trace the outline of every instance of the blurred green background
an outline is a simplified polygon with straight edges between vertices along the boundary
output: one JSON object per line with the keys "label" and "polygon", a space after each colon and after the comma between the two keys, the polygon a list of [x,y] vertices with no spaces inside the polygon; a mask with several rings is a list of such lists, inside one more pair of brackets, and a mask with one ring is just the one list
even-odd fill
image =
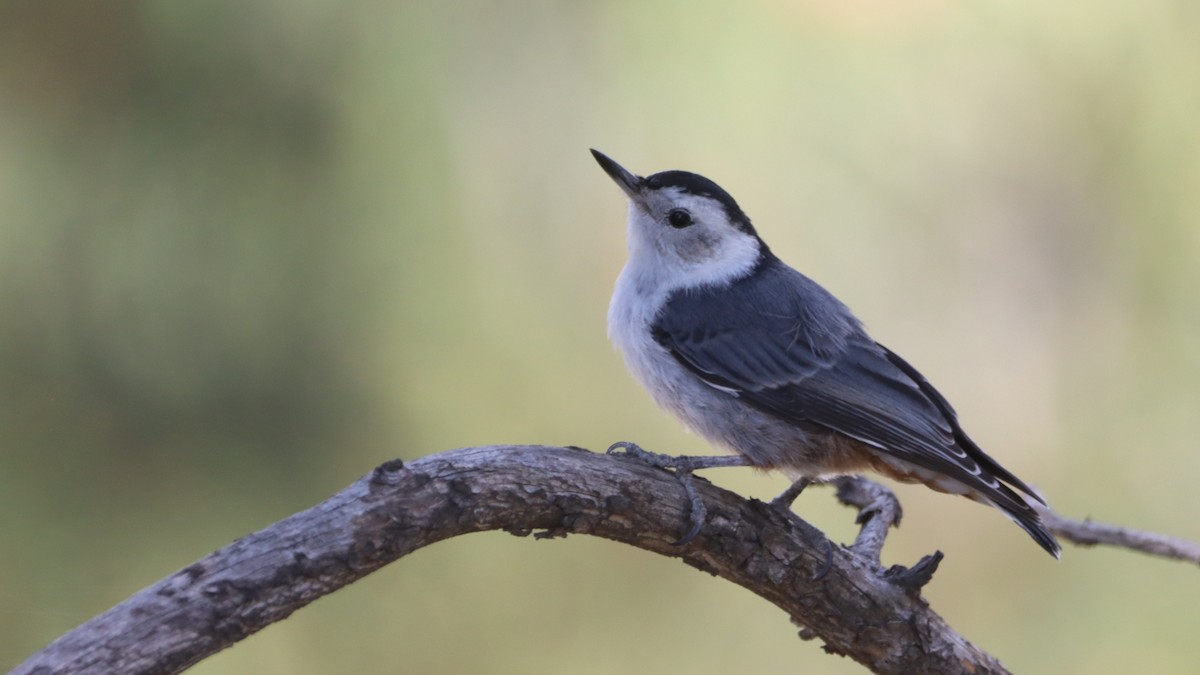
{"label": "blurred green background", "polygon": [[[880,339],[922,369],[950,397],[974,437],[1063,511],[1200,539],[1195,491],[1200,375],[1200,5],[1181,2],[750,1],[745,3],[637,2],[336,2],[312,0],[121,2],[6,0],[0,9],[0,670],[14,665],[63,631],[234,538],[320,501],[381,462],[476,444],[523,442],[603,447],[624,438],[664,452],[705,453],[706,446],[652,406],[604,337],[608,294],[624,259],[624,198],[586,153],[594,145],[639,173],[682,167],[713,177],[739,199],[776,252],[844,298]],[[858,667],[799,640],[784,614],[739,589],[670,560],[584,536],[545,542],[487,533],[443,543],[394,564],[197,666],[194,673],[489,672],[854,673]],[[956,628],[1019,672],[1194,672],[1200,584],[1194,567],[1071,545],[1056,564],[1005,519],[966,501],[903,486],[906,519],[884,554],[899,564],[940,548],[948,557],[925,595]],[[851,515],[825,490],[809,490],[796,508],[842,541],[852,537]],[[711,474],[718,483],[763,499],[783,488],[785,478],[728,470]]]}

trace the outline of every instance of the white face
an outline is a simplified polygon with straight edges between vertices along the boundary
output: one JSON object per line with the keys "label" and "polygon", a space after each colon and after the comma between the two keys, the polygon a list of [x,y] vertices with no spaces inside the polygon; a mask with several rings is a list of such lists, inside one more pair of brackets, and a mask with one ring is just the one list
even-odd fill
{"label": "white face", "polygon": [[722,205],[709,197],[687,193],[675,186],[656,190],[646,190],[630,202],[628,235],[629,257],[628,264],[643,290],[665,291],[708,284],[726,283],[750,271],[758,259],[760,244],[756,237],[737,228],[730,220]]}

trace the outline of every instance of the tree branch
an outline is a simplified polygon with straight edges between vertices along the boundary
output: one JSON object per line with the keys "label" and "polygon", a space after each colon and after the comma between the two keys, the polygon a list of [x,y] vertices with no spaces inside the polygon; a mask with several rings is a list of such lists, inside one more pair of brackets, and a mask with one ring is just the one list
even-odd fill
{"label": "tree branch", "polygon": [[59,638],[12,671],[16,675],[63,673],[176,673],[280,619],[311,602],[419,548],[457,535],[486,530],[504,530],[522,537],[538,530],[538,538],[583,534],[603,537],[671,557],[745,587],[784,610],[802,628],[801,637],[823,639],[827,651],[848,656],[877,673],[1004,673],[1001,664],[957,634],[919,598],[919,589],[929,578],[941,555],[929,556],[910,569],[882,570],[878,557],[888,528],[899,521],[899,504],[887,489],[862,479],[839,479],[839,497],[858,508],[863,529],[851,549],[832,545],[820,532],[796,516],[698,480],[693,483],[709,514],[699,535],[683,547],[672,544],[689,525],[689,500],[673,474],[630,459],[569,448],[497,445],[446,452],[410,462],[389,461],[321,504],[238,540],[138,593]]}
{"label": "tree branch", "polygon": [[1179,538],[1161,534],[1136,530],[1097,522],[1087,519],[1081,521],[1065,518],[1047,509],[1040,514],[1048,529],[1058,536],[1081,546],[1106,545],[1129,549],[1155,556],[1200,564],[1200,544]]}
{"label": "tree branch", "polygon": [[[999,663],[957,634],[919,598],[883,579],[857,555],[831,544],[816,528],[764,505],[697,479],[696,488],[708,507],[707,524],[689,545],[671,546],[688,524],[688,502],[678,481],[669,473],[628,459],[566,448],[501,446],[466,449],[437,454],[408,463],[388,462],[321,504],[240,539],[138,593],[63,636],[16,668],[12,673],[156,673],[180,671],[315,600],[415,550],[450,537],[483,530],[504,530],[522,536],[541,529],[544,535],[591,534],[670,556],[739,584],[775,604],[825,642],[826,651],[846,655],[881,673],[1005,672]],[[832,553],[832,565],[820,581],[814,581]]]}

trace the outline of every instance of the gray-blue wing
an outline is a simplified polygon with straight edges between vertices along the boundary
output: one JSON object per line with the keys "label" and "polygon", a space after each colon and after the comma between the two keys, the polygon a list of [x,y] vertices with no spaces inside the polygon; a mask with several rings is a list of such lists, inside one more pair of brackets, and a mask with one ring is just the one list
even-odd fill
{"label": "gray-blue wing", "polygon": [[871,339],[841,303],[813,281],[775,260],[739,283],[734,303],[726,293],[701,290],[677,293],[664,307],[654,326],[655,339],[688,369],[709,384],[765,412],[792,423],[819,426],[846,435],[913,464],[945,475],[977,490],[1007,510],[1028,510],[1025,501],[995,479],[1003,480],[1039,499],[1034,492],[979,449],[963,432],[950,405],[913,367]]}

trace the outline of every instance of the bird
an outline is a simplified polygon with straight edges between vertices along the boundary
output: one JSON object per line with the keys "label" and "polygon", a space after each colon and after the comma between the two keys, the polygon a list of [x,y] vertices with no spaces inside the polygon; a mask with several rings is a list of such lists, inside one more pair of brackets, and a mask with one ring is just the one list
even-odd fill
{"label": "bird", "polygon": [[[631,443],[614,443],[609,452],[623,451],[679,473],[720,466],[747,466],[784,472],[796,481],[776,502],[788,507],[809,482],[869,471],[906,483],[916,483],[995,507],[1025,531],[1042,548],[1058,559],[1061,547],[1038,513],[1047,504],[1041,495],[983,451],[964,431],[953,407],[914,366],[872,338],[850,309],[822,286],[776,257],[734,198],[712,180],[688,171],[668,170],[641,177],[594,148],[591,155],[628,198],[627,260],[617,279],[608,312],[608,332],[629,370],[658,404],[728,456],[678,458],[647,452]],[[681,541],[694,537],[703,524],[703,514]],[[695,517],[699,500],[688,482]]]}

